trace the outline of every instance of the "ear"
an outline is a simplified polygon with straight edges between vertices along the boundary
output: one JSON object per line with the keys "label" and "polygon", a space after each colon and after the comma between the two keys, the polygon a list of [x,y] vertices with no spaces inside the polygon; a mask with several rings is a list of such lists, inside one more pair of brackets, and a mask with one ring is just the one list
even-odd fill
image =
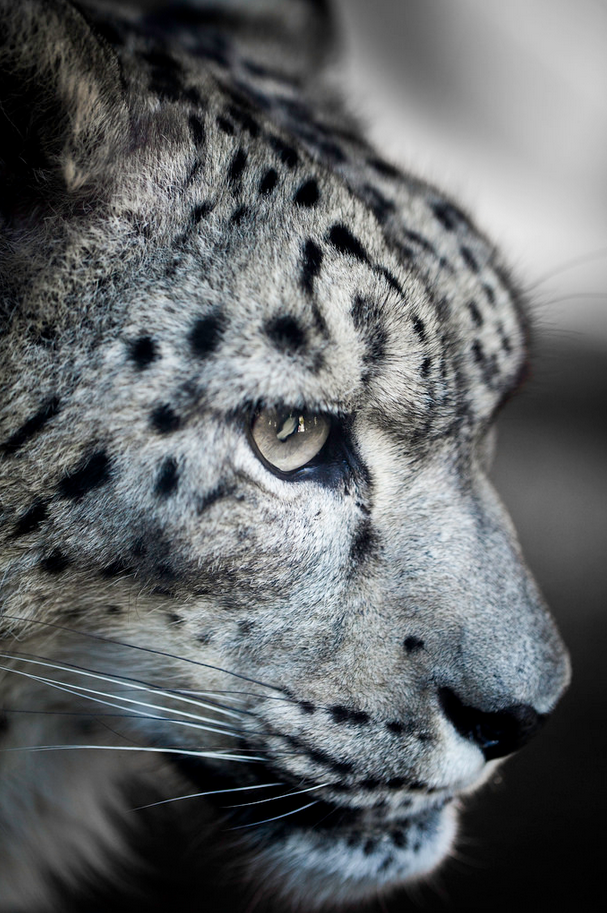
{"label": "ear", "polygon": [[0,0],[0,217],[6,229],[23,227],[49,208],[56,214],[82,201],[85,196],[99,193],[99,183],[116,150],[116,145],[127,132],[127,112],[123,101],[119,69],[111,50],[93,32],[81,13],[65,0]]}
{"label": "ear", "polygon": [[156,5],[155,11],[146,16],[147,24],[171,31],[187,30],[190,38],[193,32],[203,33],[210,28],[236,42],[238,49],[249,57],[251,63],[267,68],[274,68],[292,78],[305,81],[315,78],[332,57],[335,50],[336,31],[331,0],[186,0],[177,5],[166,0]]}

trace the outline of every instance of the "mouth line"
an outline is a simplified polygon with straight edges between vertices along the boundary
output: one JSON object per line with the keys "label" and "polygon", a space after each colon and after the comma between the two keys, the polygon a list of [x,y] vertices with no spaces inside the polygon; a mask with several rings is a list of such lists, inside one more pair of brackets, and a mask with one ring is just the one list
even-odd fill
{"label": "mouth line", "polygon": [[[216,810],[219,817],[227,819],[230,830],[265,829],[287,833],[298,831],[347,832],[363,827],[367,834],[386,826],[386,801],[380,797],[375,804],[362,806],[342,805],[315,796],[324,786],[300,779],[296,782],[286,773],[278,770],[268,763],[239,765],[236,774],[219,769],[210,761],[186,755],[172,754],[166,756],[167,761],[203,793],[210,793],[204,797]],[[397,817],[391,816],[390,821],[405,824],[439,812],[454,799],[453,792],[445,793],[423,807],[412,810],[412,798],[404,797],[399,804]],[[339,788],[339,784],[327,783],[324,788]],[[233,790],[238,790],[238,799],[233,796]]]}

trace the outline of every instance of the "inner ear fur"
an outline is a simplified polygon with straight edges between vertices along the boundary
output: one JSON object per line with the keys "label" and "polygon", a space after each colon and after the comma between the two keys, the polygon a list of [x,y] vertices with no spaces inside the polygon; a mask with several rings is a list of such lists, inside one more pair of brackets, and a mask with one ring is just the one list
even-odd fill
{"label": "inner ear fur", "polygon": [[0,0],[0,211],[5,225],[18,225],[50,206],[54,213],[99,190],[99,185],[127,132],[127,112],[123,97],[118,63],[110,48],[94,33],[81,12],[65,0]]}

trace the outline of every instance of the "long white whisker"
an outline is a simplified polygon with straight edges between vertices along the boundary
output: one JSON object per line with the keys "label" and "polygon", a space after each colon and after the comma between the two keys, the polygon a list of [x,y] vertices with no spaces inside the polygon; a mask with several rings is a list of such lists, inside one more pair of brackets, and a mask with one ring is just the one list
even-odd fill
{"label": "long white whisker", "polygon": [[265,799],[252,801],[252,802],[231,805],[229,806],[225,806],[225,808],[237,808],[246,807],[259,804],[262,804],[280,799],[289,798],[314,791],[324,788],[330,784],[325,783],[287,793],[276,796],[272,796]]}
{"label": "long white whisker", "polygon": [[[166,708],[145,702],[140,702],[132,699],[111,695],[106,692],[97,691],[76,685],[71,686],[51,679],[8,667],[0,666],[0,669],[19,675],[61,691],[96,703],[122,710],[131,709],[123,705],[127,703],[146,708],[159,710],[166,713],[171,712]],[[184,711],[184,715],[192,718],[195,722],[181,721],[171,721],[187,727],[196,729],[239,738],[243,736],[242,730],[220,728],[218,725],[210,726],[198,721],[207,719]],[[133,708],[131,712],[133,716],[138,716],[149,719],[151,714]],[[156,717],[157,719],[170,721],[165,717]],[[112,697],[113,701],[106,698]]]}
{"label": "long white whisker", "polygon": [[187,799],[215,795],[258,789],[265,789],[283,785],[278,782],[277,783],[259,784],[248,786],[220,789],[194,793],[170,798],[138,807],[134,810],[144,809],[175,802]]}
{"label": "long white whisker", "polygon": [[0,753],[29,752],[40,752],[82,750],[109,751],[120,751],[184,755],[198,758],[235,761],[239,762],[264,761],[262,756],[246,756],[225,752],[204,751],[175,748],[162,748],[147,746],[115,746],[88,744],[77,745],[73,744],[67,745],[21,746],[6,748],[0,748]]}
{"label": "long white whisker", "polygon": [[282,688],[271,685],[236,672],[231,671],[211,664],[159,650],[113,639],[101,635],[69,628],[59,624],[38,619],[25,618],[4,613],[2,618],[25,622],[29,624],[34,623],[52,628],[112,645],[121,646],[147,653],[161,656],[222,673],[273,691],[283,694]]}
{"label": "long white whisker", "polygon": [[268,818],[255,822],[230,828],[228,830],[235,830],[253,827],[257,826],[287,817],[294,814],[297,814],[319,803],[315,800],[299,808],[274,817]]}
{"label": "long white whisker", "polygon": [[530,292],[534,291],[539,287],[549,281],[556,276],[591,262],[603,259],[607,260],[607,247],[602,247],[583,255],[571,259],[562,264],[556,266],[551,270],[539,276],[531,285],[527,286],[526,291]]}
{"label": "long white whisker", "polygon": [[[0,658],[9,659],[15,659],[21,662],[28,663],[65,672],[69,672],[114,684],[122,685],[126,683],[136,685],[135,689],[176,700],[205,709],[212,710],[221,714],[238,718],[242,716],[242,712],[231,710],[219,705],[205,703],[190,697],[185,696],[178,692],[159,688],[129,677],[114,677],[90,671],[76,665],[54,663],[47,660],[35,659],[20,653],[0,653]],[[204,722],[217,722],[203,717],[196,717]]]}

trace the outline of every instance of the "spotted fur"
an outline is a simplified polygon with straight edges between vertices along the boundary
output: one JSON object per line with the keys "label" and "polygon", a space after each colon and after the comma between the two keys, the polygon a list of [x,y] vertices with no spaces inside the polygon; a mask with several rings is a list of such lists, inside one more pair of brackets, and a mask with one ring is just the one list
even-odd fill
{"label": "spotted fur", "polygon": [[[188,835],[189,861],[203,891],[232,877],[244,898],[274,895],[283,909],[360,901],[434,869],[452,847],[458,797],[482,783],[498,759],[524,744],[554,707],[568,680],[568,657],[523,560],[511,525],[486,476],[493,419],[525,374],[528,328],[519,294],[494,248],[444,194],[379,158],[342,105],[323,66],[331,60],[333,21],[323,0],[132,5],[88,0],[1,0],[0,84],[2,397],[0,440],[2,568],[0,763],[0,909],[15,911],[65,910],[67,901],[122,879],[126,895],[140,864],[136,849],[144,827]],[[289,409],[331,424],[320,453],[294,471],[278,471],[255,443],[255,418],[270,409]],[[214,792],[140,812],[131,809],[183,795]]]}

